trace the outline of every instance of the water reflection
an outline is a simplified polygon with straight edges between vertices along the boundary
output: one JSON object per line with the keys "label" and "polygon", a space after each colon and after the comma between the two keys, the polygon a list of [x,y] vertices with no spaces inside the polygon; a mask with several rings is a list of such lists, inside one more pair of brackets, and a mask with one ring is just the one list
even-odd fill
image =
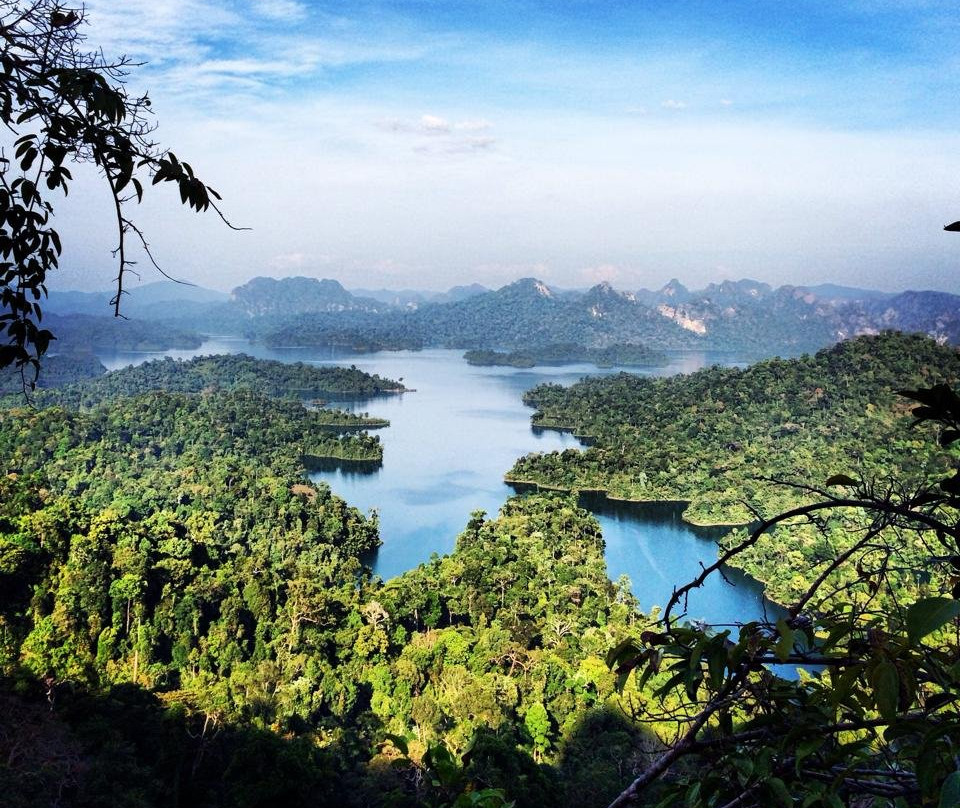
{"label": "water reflection", "polygon": [[310,472],[322,472],[332,474],[346,478],[353,477],[368,477],[379,472],[382,467],[382,462],[378,460],[362,460],[330,458],[311,456],[305,456],[304,461]]}

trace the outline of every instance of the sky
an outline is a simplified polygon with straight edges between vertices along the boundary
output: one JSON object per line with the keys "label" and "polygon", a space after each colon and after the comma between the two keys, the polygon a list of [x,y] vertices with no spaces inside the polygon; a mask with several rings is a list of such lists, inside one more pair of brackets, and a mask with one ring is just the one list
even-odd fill
{"label": "sky", "polygon": [[[212,216],[189,212],[170,189],[152,188],[135,215],[165,271],[203,286],[227,290],[257,275],[335,278],[349,288],[438,289],[475,282],[495,287],[530,275],[562,288],[583,288],[604,280],[621,289],[658,288],[675,276],[692,289],[725,279],[753,278],[776,285],[830,282],[888,290],[933,289],[958,292],[960,237],[941,228],[960,217],[960,21],[955,0],[703,0],[544,0],[440,0],[307,2],[303,0],[87,0],[87,44],[144,63],[127,77],[131,92],[149,91],[158,129],[154,134],[221,194],[228,219],[252,230],[233,232]],[[105,289],[115,273],[109,199],[100,177],[83,171],[56,211],[66,254],[52,288]],[[140,262],[144,282],[159,279]]]}

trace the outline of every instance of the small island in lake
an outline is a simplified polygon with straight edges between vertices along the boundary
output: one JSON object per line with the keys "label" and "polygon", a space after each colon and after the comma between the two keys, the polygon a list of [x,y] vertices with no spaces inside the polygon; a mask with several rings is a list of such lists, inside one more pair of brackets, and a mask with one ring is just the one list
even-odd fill
{"label": "small island in lake", "polygon": [[572,343],[555,343],[512,351],[480,350],[469,350],[463,355],[468,364],[476,366],[506,366],[520,368],[531,368],[537,366],[590,362],[599,367],[628,366],[662,366],[667,364],[668,358],[664,353],[639,343],[621,343],[599,348],[592,348]]}

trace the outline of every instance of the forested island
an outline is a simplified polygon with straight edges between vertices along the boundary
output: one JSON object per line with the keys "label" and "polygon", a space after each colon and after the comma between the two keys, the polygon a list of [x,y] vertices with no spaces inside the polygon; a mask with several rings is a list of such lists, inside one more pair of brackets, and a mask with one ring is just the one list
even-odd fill
{"label": "forested island", "polygon": [[177,360],[167,357],[125,368],[92,381],[40,394],[39,403],[57,403],[76,407],[121,396],[137,394],[153,390],[188,393],[227,391],[247,391],[273,398],[304,400],[330,398],[357,399],[406,392],[402,383],[365,373],[355,367],[323,366],[258,359],[242,354],[203,356],[188,360]]}
{"label": "forested island", "polygon": [[505,366],[521,368],[529,368],[541,365],[559,365],[584,362],[592,363],[601,368],[617,366],[661,366],[667,364],[667,356],[663,352],[654,350],[642,344],[615,344],[600,348],[590,348],[572,343],[557,343],[507,352],[490,350],[473,350],[465,352],[464,359],[472,366]]}
{"label": "forested island", "polygon": [[[535,454],[519,459],[507,479],[574,490],[604,490],[614,498],[644,501],[690,501],[687,518],[701,524],[744,524],[754,517],[744,505],[756,491],[770,489],[760,478],[816,480],[825,470],[868,473],[893,463],[912,471],[929,461],[902,426],[909,422],[908,409],[896,391],[960,377],[960,358],[955,350],[921,337],[890,333],[872,337],[862,337],[798,359],[761,361],[744,369],[716,367],[685,375],[654,379],[624,373],[585,379],[569,388],[547,383],[526,392],[524,401],[537,409],[531,420],[536,427],[568,429],[590,440],[591,448],[549,455]],[[776,498],[758,504],[782,508],[790,501]]]}

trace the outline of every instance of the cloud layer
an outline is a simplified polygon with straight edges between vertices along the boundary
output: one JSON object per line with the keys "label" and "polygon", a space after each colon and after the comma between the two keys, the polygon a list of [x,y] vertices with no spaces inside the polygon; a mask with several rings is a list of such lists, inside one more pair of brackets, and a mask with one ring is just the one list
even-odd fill
{"label": "cloud layer", "polygon": [[[960,81],[953,36],[958,33],[947,4],[801,3],[787,11],[761,2],[737,15],[715,2],[618,4],[602,16],[577,6],[525,1],[521,27],[516,7],[498,3],[390,4],[364,0],[348,4],[287,0],[87,0],[89,44],[147,63],[130,74],[131,90],[150,89],[162,140],[188,159],[223,195],[230,217],[255,229],[240,235],[179,209],[176,199],[152,193],[140,212],[156,252],[168,270],[225,289],[255,274],[317,274],[349,283],[439,287],[475,280],[492,284],[532,269],[558,285],[583,285],[602,277],[628,288],[680,277],[692,284],[748,274],[775,283],[831,280],[887,287],[952,287],[957,246],[939,233],[941,224],[960,216],[956,97]],[[94,175],[83,175],[59,219],[68,249],[61,286],[109,282],[114,236],[102,223],[110,210]]]}

